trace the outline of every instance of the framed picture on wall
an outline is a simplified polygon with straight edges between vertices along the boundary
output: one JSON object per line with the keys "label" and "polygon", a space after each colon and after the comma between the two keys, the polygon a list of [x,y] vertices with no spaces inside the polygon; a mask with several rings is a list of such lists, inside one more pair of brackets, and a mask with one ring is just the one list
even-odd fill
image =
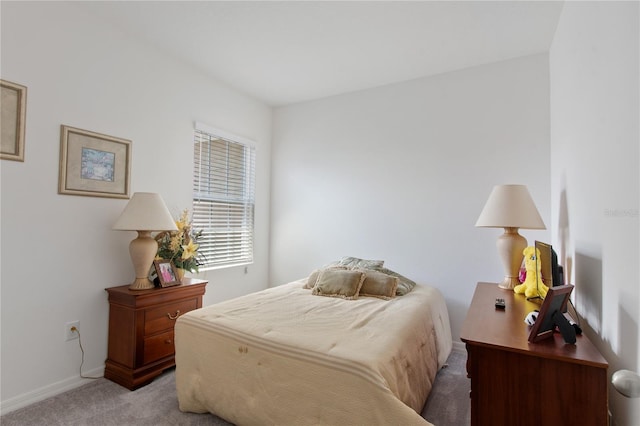
{"label": "framed picture on wall", "polygon": [[0,122],[2,122],[0,140],[0,158],[3,159],[24,162],[24,156],[25,132],[26,110],[26,103],[27,87],[4,80],[0,80],[0,99],[1,105],[0,109],[1,113]]}
{"label": "framed picture on wall", "polygon": [[58,193],[62,194],[130,199],[131,142],[132,141],[63,125],[61,125],[61,144],[59,174],[59,188]]}

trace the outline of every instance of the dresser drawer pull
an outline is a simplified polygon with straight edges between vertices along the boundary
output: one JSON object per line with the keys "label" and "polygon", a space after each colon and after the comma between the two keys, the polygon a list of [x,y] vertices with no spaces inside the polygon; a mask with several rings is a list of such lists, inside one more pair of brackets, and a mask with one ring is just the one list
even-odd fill
{"label": "dresser drawer pull", "polygon": [[167,339],[163,342],[166,344],[171,344],[172,342],[172,340],[171,339]]}
{"label": "dresser drawer pull", "polygon": [[175,315],[172,316],[170,313],[167,313],[168,318],[172,320],[176,320],[179,316],[180,314],[180,310],[177,310],[175,314]]}

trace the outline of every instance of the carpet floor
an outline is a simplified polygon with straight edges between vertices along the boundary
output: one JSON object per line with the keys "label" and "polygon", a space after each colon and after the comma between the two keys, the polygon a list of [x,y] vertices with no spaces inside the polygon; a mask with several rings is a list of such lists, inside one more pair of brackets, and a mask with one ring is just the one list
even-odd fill
{"label": "carpet floor", "polygon": [[[162,425],[198,426],[202,425],[227,426],[231,424],[216,416],[209,414],[184,413],[179,410],[176,395],[174,369],[169,369],[147,386],[131,391],[103,378],[64,393],[14,411],[0,417],[0,425],[5,426],[112,426],[129,426]],[[436,426],[470,425],[469,380],[466,376],[466,353],[452,352],[447,362],[448,366],[440,371],[436,378],[433,389],[423,409],[422,416]]]}

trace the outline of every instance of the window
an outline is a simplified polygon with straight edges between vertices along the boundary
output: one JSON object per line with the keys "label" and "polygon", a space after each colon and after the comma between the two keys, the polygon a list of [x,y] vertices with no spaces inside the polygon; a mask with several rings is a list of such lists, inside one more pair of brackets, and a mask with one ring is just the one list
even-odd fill
{"label": "window", "polygon": [[194,146],[193,225],[194,230],[203,230],[199,250],[204,256],[202,269],[253,263],[254,218],[255,200],[255,147],[253,143],[206,126],[196,122]]}

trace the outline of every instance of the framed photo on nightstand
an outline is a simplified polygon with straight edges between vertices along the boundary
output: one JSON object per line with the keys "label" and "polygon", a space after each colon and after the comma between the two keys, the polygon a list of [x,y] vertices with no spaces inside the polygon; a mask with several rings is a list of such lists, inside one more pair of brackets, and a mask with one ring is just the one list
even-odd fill
{"label": "framed photo on nightstand", "polygon": [[178,275],[175,266],[171,260],[163,259],[158,260],[154,260],[154,264],[159,281],[161,287],[167,287],[171,286],[180,285],[181,281],[178,279]]}

